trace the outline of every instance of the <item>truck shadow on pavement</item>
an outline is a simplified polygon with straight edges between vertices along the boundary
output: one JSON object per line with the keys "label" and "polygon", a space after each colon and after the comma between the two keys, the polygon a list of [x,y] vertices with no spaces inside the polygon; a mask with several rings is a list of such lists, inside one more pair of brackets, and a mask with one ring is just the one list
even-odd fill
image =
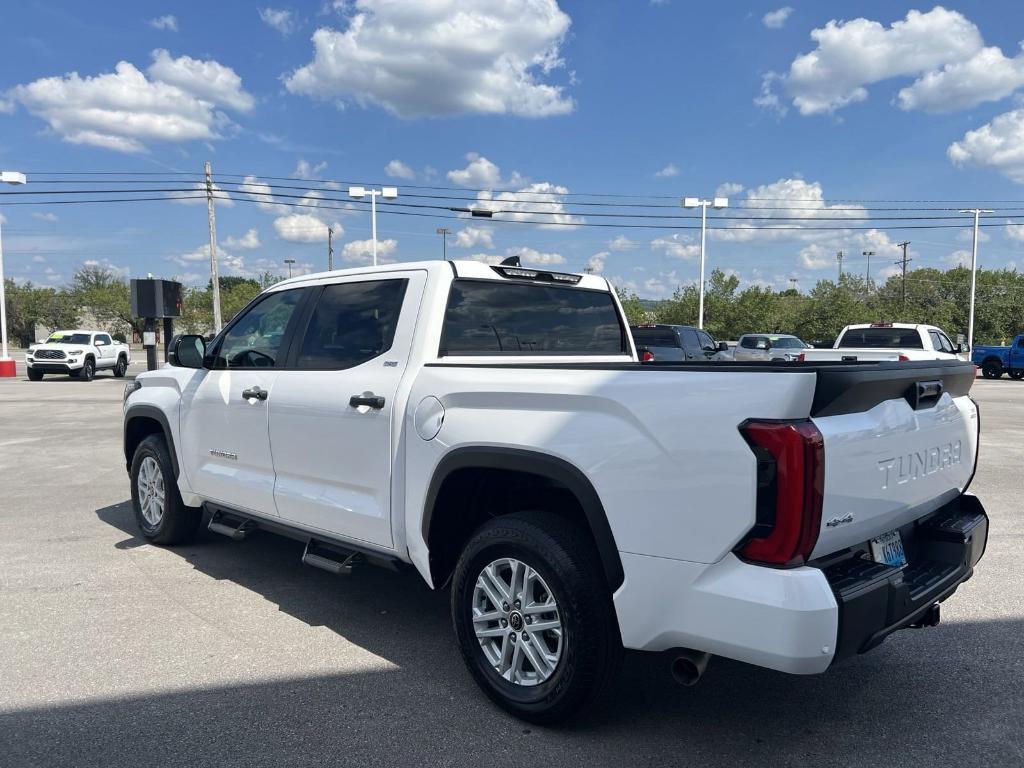
{"label": "truck shadow on pavement", "polygon": [[[872,654],[850,660],[821,676],[798,678],[718,658],[698,687],[682,688],[671,681],[665,657],[632,652],[607,703],[584,719],[555,730],[519,722],[492,706],[476,688],[463,666],[450,628],[446,592],[431,592],[414,571],[398,574],[369,566],[340,578],[301,565],[301,544],[263,532],[237,543],[204,530],[194,543],[170,549],[203,575],[236,583],[278,606],[279,610],[311,626],[323,627],[398,668],[306,677],[103,700],[0,713],[0,754],[13,765],[286,765],[331,764],[458,765],[589,764],[730,765],[1020,765],[1023,759],[1024,703],[1023,621],[948,622],[935,629],[897,633]],[[137,535],[129,501],[96,511],[99,519],[129,536],[115,546],[122,549],[151,546]]]}

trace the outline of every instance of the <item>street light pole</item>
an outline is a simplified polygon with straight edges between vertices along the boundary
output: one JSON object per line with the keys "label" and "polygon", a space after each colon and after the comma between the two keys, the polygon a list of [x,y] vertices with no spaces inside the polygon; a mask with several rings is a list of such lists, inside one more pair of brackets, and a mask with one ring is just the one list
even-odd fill
{"label": "street light pole", "polygon": [[285,258],[284,261],[288,268],[288,274],[289,280],[292,276],[292,265],[297,261],[293,258]]}
{"label": "street light pole", "polygon": [[970,209],[960,210],[959,213],[972,214],[974,218],[973,227],[972,260],[971,271],[970,291],[968,337],[968,353],[973,354],[975,315],[975,300],[979,225],[980,213],[994,213],[989,209]]}
{"label": "street light pole", "polygon": [[442,236],[443,248],[443,258],[447,261],[446,252],[447,236],[450,232],[449,228],[441,227],[436,229],[436,233]]}
{"label": "street light pole", "polygon": [[700,268],[699,300],[698,317],[698,328],[703,329],[704,313],[705,281],[705,256],[706,234],[706,209],[710,205],[717,209],[728,208],[728,198],[722,197],[715,197],[710,200],[706,200],[693,197],[685,197],[682,202],[682,206],[686,208],[701,208]]}
{"label": "street light pole", "polygon": [[[16,377],[16,363],[8,354],[8,341],[6,311],[5,280],[3,266],[2,233],[2,224],[0,224],[0,377]],[[25,184],[27,179],[24,173],[9,171],[0,171],[0,182],[11,184]]]}
{"label": "street light pole", "polygon": [[380,189],[367,189],[361,186],[350,186],[349,191],[350,198],[361,199],[367,195],[370,195],[371,212],[372,264],[377,267],[377,237],[376,214],[376,199],[379,195],[385,199],[394,199],[398,197],[398,191],[397,187],[384,187]]}
{"label": "street light pole", "polygon": [[868,294],[871,290],[870,273],[870,260],[871,256],[875,255],[875,251],[862,251],[862,255],[867,257],[866,280]]}

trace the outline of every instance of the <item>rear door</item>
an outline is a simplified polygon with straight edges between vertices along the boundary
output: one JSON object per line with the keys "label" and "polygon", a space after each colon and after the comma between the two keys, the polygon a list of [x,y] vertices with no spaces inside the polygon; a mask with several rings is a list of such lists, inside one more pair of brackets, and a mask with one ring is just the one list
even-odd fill
{"label": "rear door", "polygon": [[705,359],[696,330],[692,328],[681,328],[680,332],[686,360],[701,360]]}
{"label": "rear door", "polygon": [[298,310],[311,288],[298,288],[264,294],[230,323],[210,351],[215,361],[215,369],[198,371],[181,394],[180,430],[184,468],[192,488],[205,499],[221,502],[227,506],[276,516],[273,496],[274,474],[268,430],[268,406],[287,354],[288,341],[298,319]]}
{"label": "rear door", "polygon": [[391,548],[391,483],[394,442],[403,414],[396,405],[396,396],[407,367],[417,314],[426,279],[426,271],[410,271],[345,278],[324,286],[311,302],[292,350],[287,370],[280,372],[269,402],[269,427],[276,478],[274,497],[281,518],[310,529],[322,530],[346,538]]}

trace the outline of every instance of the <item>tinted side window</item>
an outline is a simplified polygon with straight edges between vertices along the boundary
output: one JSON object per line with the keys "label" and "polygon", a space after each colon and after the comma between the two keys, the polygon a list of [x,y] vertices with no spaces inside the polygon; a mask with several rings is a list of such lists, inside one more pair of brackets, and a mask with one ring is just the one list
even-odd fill
{"label": "tinted side window", "polygon": [[216,367],[245,368],[281,367],[285,361],[279,359],[286,329],[303,292],[299,289],[272,293],[267,295],[257,303],[248,308],[228,330],[224,336],[217,354]]}
{"label": "tinted side window", "polygon": [[717,347],[714,341],[706,332],[698,329],[697,334],[701,347],[706,350]]}
{"label": "tinted side window", "polygon": [[1024,348],[1024,336],[1022,336],[1019,341],[1018,343],[1018,347]]}
{"label": "tinted side window", "polygon": [[684,347],[692,350],[700,347],[698,337],[695,329],[685,328],[681,330]]}
{"label": "tinted side window", "polygon": [[106,334],[97,334],[95,338],[96,340],[101,342],[106,345],[112,345],[112,340],[110,336]]}
{"label": "tinted side window", "polygon": [[743,336],[739,342],[739,346],[746,349],[751,349],[756,348],[756,337],[750,336]]}
{"label": "tinted side window", "polygon": [[445,318],[440,354],[495,354],[518,355],[541,354],[572,355],[616,355],[626,353],[626,339],[611,294],[597,291],[486,280],[477,281],[457,280],[452,286]]}
{"label": "tinted side window", "polygon": [[408,282],[405,278],[328,285],[324,288],[311,317],[300,348],[297,363],[298,368],[338,370],[354,367],[381,355],[392,346]]}

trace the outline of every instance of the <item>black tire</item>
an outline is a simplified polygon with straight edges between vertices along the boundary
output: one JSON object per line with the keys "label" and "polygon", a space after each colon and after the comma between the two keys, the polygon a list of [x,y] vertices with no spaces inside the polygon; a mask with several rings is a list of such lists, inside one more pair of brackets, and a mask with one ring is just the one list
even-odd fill
{"label": "black tire", "polygon": [[44,376],[44,372],[33,368],[28,368],[27,371],[28,379],[31,381],[37,382],[42,380]]}
{"label": "black tire", "polygon": [[[462,655],[475,681],[494,702],[518,718],[541,724],[556,723],[581,712],[596,703],[614,680],[622,661],[623,649],[611,597],[596,551],[584,533],[568,521],[544,512],[521,512],[492,519],[479,528],[464,547],[456,567],[451,594],[452,619]],[[547,680],[531,686],[516,684],[502,677],[487,658],[475,634],[473,619],[473,592],[484,567],[501,558],[514,558],[530,566],[548,586],[557,606],[563,634],[561,656]]]}
{"label": "black tire", "polygon": [[997,360],[989,360],[982,363],[982,374],[985,379],[997,379],[1001,377],[1003,373],[1003,368],[1001,363]]}
{"label": "black tire", "polygon": [[[87,358],[84,362],[82,367],[79,371],[77,376],[80,380],[87,381],[92,381],[95,376],[95,361],[91,358]],[[71,375],[75,375],[73,371]]]}
{"label": "black tire", "polygon": [[1024,369],[1016,369],[1009,372],[1010,377],[1015,380],[1020,380],[1024,379]]}
{"label": "black tire", "polygon": [[[185,506],[182,500],[176,484],[172,461],[163,435],[150,435],[139,444],[134,453],[130,474],[132,501],[136,521],[144,537],[156,544],[170,545],[188,542],[195,534],[202,517],[202,508]],[[139,478],[142,467],[147,458],[152,458],[159,469],[164,493],[164,501],[162,513],[154,524],[143,513]]]}
{"label": "black tire", "polygon": [[126,375],[127,369],[127,359],[123,356],[119,356],[118,360],[113,370],[114,377],[118,378],[122,378]]}

